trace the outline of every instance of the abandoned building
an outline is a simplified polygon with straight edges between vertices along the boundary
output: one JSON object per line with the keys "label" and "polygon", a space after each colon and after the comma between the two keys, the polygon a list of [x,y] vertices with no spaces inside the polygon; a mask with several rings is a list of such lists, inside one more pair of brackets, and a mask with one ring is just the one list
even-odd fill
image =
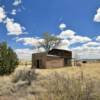
{"label": "abandoned building", "polygon": [[53,49],[51,50],[47,53],[43,52],[45,53],[38,53],[32,54],[32,68],[41,68],[39,69],[53,68],[61,67],[72,66],[72,60],[71,62],[72,58],[72,52],[67,50]]}

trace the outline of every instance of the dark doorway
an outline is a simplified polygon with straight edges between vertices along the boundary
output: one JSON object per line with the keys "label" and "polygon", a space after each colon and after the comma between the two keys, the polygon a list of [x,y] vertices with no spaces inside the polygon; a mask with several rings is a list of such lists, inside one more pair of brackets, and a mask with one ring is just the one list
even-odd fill
{"label": "dark doorway", "polygon": [[37,60],[36,62],[36,66],[37,68],[41,68],[42,62],[42,60]]}
{"label": "dark doorway", "polygon": [[88,61],[83,61],[81,62],[86,64],[87,62]]}

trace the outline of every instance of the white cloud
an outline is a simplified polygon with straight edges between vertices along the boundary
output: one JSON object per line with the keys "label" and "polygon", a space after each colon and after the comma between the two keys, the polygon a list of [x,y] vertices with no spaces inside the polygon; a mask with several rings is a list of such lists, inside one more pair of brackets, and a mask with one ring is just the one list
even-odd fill
{"label": "white cloud", "polygon": [[75,37],[74,35],[71,41],[70,40],[71,44],[79,43],[83,43],[91,41],[93,39],[88,38],[90,37],[76,35]]}
{"label": "white cloud", "polygon": [[93,47],[100,46],[100,43],[96,42],[89,42],[85,44],[84,45],[84,46],[91,47]]}
{"label": "white cloud", "polygon": [[60,39],[66,40],[70,42],[70,46],[71,44],[80,43],[84,43],[92,41],[92,39],[86,36],[84,36],[76,35],[76,32],[72,30],[64,30],[66,31],[62,31],[57,37],[62,38]]}
{"label": "white cloud", "polygon": [[69,39],[73,38],[76,33],[72,30],[64,30],[66,31],[62,31],[60,34],[60,35],[57,36],[64,39],[71,38]]}
{"label": "white cloud", "polygon": [[66,24],[62,23],[59,25],[60,30],[61,29],[62,30],[66,28]]}
{"label": "white cloud", "polygon": [[67,49],[68,51],[68,47],[70,44],[71,43],[67,40],[62,40],[61,43],[56,47],[59,49],[65,49],[66,50]]}
{"label": "white cloud", "polygon": [[80,59],[100,59],[100,44],[96,42],[89,42],[87,43],[77,47],[72,48],[73,54],[73,58]]}
{"label": "white cloud", "polygon": [[43,48],[37,49],[32,50],[34,49],[32,49],[27,48],[23,49],[15,49],[15,51],[17,55],[20,60],[31,60],[32,58],[32,54],[34,53],[43,52],[45,50]]}
{"label": "white cloud", "polygon": [[100,7],[99,9],[98,7],[97,12],[94,17],[94,21],[96,22],[100,22]]}
{"label": "white cloud", "polygon": [[16,15],[16,11],[18,10],[14,9],[13,9],[11,13],[12,15]]}
{"label": "white cloud", "polygon": [[19,42],[23,42],[24,45],[32,45],[30,46],[36,45],[37,47],[38,43],[38,40],[34,38],[28,37],[24,38],[20,38],[15,41]]}
{"label": "white cloud", "polygon": [[17,6],[21,4],[22,2],[22,0],[16,0],[13,2],[13,6]]}
{"label": "white cloud", "polygon": [[8,35],[17,35],[24,34],[23,30],[25,30],[23,29],[25,28],[18,23],[13,21],[15,20],[8,18],[7,17],[5,24],[6,22],[6,26],[8,33]]}
{"label": "white cloud", "polygon": [[[8,31],[8,35],[20,35],[20,34],[25,34],[24,30],[25,30],[25,27],[22,26],[21,25],[20,23],[17,22],[16,23],[14,19],[9,18],[9,16],[8,16],[8,12],[6,12],[3,6],[2,7],[0,7],[0,23],[4,23],[7,30]],[[12,9],[11,13],[9,14],[16,15],[17,9]],[[18,2],[21,3],[21,0],[15,0],[15,2]],[[16,3],[17,4],[17,3]]]}
{"label": "white cloud", "polygon": [[25,46],[26,45],[36,46],[36,47],[40,45],[39,41],[40,42],[43,42],[43,39],[36,38],[32,37],[28,37],[24,38],[19,38],[15,41],[18,42],[23,42]]}
{"label": "white cloud", "polygon": [[4,9],[2,8],[4,7],[0,7],[0,22],[4,22],[2,21],[6,18],[6,14]]}
{"label": "white cloud", "polygon": [[33,51],[32,49],[27,48],[25,49],[16,49],[15,51],[18,56],[19,59],[22,60],[31,60],[32,55]]}
{"label": "white cloud", "polygon": [[99,41],[100,43],[100,36],[97,36],[96,41]]}
{"label": "white cloud", "polygon": [[[62,38],[61,43],[57,46],[56,47],[56,48],[61,49],[70,50],[69,47],[70,46],[73,44],[78,43],[86,43],[91,41],[93,40],[88,37],[75,35],[77,34],[73,31],[71,30],[67,30],[62,32],[61,33],[61,34],[56,37],[61,37]],[[24,45],[29,45],[33,46],[37,48],[40,44],[40,42],[41,42],[45,41],[41,38],[31,37],[26,37],[24,38],[18,38],[17,37],[16,42],[23,42]],[[92,43],[88,43],[87,45],[91,44],[92,46]]]}
{"label": "white cloud", "polygon": [[[41,45],[39,44],[44,42],[45,41],[41,38],[37,38],[31,37],[27,37],[25,38],[18,38],[17,37],[16,42],[23,42],[24,45],[28,45],[33,46],[37,48],[37,47]],[[61,40],[61,43],[57,46],[56,47],[56,48],[63,49],[67,49],[70,44],[68,40],[64,39],[66,40]],[[39,48],[42,49],[39,51],[44,51],[44,49],[43,48]]]}

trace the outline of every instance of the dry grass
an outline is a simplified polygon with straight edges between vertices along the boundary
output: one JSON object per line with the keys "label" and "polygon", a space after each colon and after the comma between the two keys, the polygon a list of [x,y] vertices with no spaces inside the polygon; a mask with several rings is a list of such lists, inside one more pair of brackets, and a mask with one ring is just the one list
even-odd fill
{"label": "dry grass", "polygon": [[90,78],[89,76],[85,76],[84,73],[81,73],[80,76],[76,77],[75,76],[71,76],[63,74],[53,73],[55,74],[53,74],[49,76],[48,77],[46,81],[42,81],[39,83],[44,90],[44,91],[39,92],[36,96],[36,100],[100,100],[100,89],[97,90],[97,87],[99,87],[100,81],[96,82],[95,80]]}
{"label": "dry grass", "polygon": [[40,69],[42,70],[37,69],[36,72],[41,76],[46,76],[55,72],[62,73],[66,73],[70,75],[77,75],[78,76],[79,75],[81,71],[85,73],[84,74],[88,75],[92,77],[100,78],[100,63],[93,63],[95,64],[92,63],[90,64],[83,64],[82,67],[74,67],[76,66],[71,67],[67,67],[54,69]]}
{"label": "dry grass", "polygon": [[[37,79],[32,81],[32,83],[29,87],[24,81],[20,81],[16,83],[13,83],[12,80],[12,75],[8,77],[9,76],[1,77],[0,78],[0,100],[35,100],[35,95],[42,91],[45,91],[43,85],[42,87],[40,83],[42,83],[47,84],[44,86],[48,86],[49,88],[50,84],[48,85],[48,78],[52,76],[54,74],[52,73],[65,74],[63,75],[71,77],[73,76],[77,78],[78,77],[84,73],[84,76],[88,76],[90,78],[94,80],[94,83],[97,83],[98,80],[100,80],[100,63],[96,63],[94,64],[85,64],[81,66],[83,67],[67,67],[63,68],[51,69],[44,69],[38,70],[40,69],[36,69],[36,73],[38,74]],[[16,69],[17,72],[20,68],[21,70],[25,68],[28,70],[30,69],[30,66],[18,66],[20,67]],[[99,85],[97,85],[97,89],[99,90]],[[100,93],[99,91],[98,93]],[[41,100],[43,100],[42,98]]]}

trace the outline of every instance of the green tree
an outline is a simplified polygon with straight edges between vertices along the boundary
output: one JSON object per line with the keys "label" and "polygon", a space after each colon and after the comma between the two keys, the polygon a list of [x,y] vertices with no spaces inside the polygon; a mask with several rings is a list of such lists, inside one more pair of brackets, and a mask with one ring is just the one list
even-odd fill
{"label": "green tree", "polygon": [[41,42],[40,43],[40,47],[43,47],[45,50],[47,52],[52,49],[57,47],[61,41],[61,39],[48,33],[44,33],[42,39],[43,37],[43,41]]}
{"label": "green tree", "polygon": [[12,48],[8,47],[6,42],[2,42],[1,44],[0,42],[0,75],[8,75],[12,73],[14,71],[18,64],[18,59],[16,54],[13,50]]}

